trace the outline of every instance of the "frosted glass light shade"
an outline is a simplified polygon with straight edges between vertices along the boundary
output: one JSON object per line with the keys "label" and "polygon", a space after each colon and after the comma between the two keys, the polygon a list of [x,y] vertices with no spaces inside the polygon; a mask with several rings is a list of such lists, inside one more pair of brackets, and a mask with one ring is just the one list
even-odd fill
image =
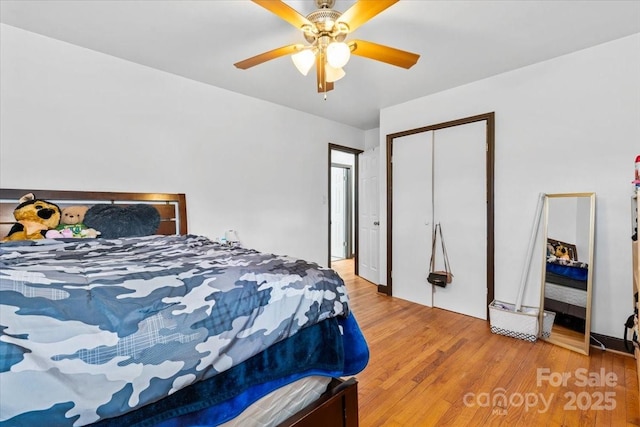
{"label": "frosted glass light shade", "polygon": [[294,64],[300,73],[306,76],[315,63],[315,55],[311,49],[305,49],[291,56],[291,57]]}
{"label": "frosted glass light shade", "polygon": [[345,71],[341,68],[335,68],[331,66],[328,64],[326,64],[325,69],[325,77],[327,82],[334,82],[340,79],[346,75]]}
{"label": "frosted glass light shade", "polygon": [[349,60],[350,56],[350,48],[346,43],[342,42],[333,42],[328,45],[327,50],[327,61],[332,67],[337,69],[341,68],[345,66]]}

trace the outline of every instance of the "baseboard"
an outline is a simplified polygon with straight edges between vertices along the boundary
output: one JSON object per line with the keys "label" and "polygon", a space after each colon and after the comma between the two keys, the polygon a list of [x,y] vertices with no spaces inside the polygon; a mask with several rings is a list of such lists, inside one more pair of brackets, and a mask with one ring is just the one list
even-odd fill
{"label": "baseboard", "polygon": [[383,294],[388,295],[388,286],[379,284],[377,288],[378,292]]}
{"label": "baseboard", "polygon": [[[594,338],[604,345],[606,350],[611,350],[622,353],[633,355],[633,348],[629,352],[625,347],[624,340],[619,338],[603,335],[595,333],[591,333],[591,337]],[[590,341],[591,345],[596,348],[600,348],[600,344],[592,339]],[[630,341],[629,345],[633,345]]]}

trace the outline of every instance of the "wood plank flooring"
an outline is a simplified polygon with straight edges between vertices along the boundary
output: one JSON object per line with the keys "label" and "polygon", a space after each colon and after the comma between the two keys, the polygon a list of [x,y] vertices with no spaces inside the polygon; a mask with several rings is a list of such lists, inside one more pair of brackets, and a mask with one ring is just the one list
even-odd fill
{"label": "wood plank flooring", "polygon": [[358,383],[360,427],[485,426],[640,426],[640,412],[638,402],[638,382],[634,358],[593,348],[590,356],[585,356],[542,341],[531,343],[490,333],[489,322],[435,308],[427,307],[379,294],[376,286],[354,275],[352,260],[334,262],[332,266],[345,281],[350,294],[352,310],[367,340],[370,350],[370,361],[364,371],[356,375]]}

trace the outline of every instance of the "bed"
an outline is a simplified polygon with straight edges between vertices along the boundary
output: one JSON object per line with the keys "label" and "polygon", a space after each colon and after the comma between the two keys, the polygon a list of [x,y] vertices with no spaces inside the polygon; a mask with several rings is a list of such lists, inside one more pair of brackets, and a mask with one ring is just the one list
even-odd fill
{"label": "bed", "polygon": [[[588,264],[578,260],[577,245],[553,239],[548,239],[548,248],[553,248],[547,252],[544,301],[545,310],[556,312],[556,322],[564,322],[566,326],[584,333],[584,320],[586,320]],[[568,254],[564,257],[556,256],[555,249],[560,246],[566,248]]]}
{"label": "bed", "polygon": [[28,192],[59,205],[150,204],[160,213],[160,225],[155,235],[106,239],[46,239],[0,243],[0,425],[97,426],[174,426],[205,425],[358,426],[357,381],[352,377],[366,367],[369,355],[367,345],[350,308],[344,282],[334,271],[303,260],[220,243],[188,233],[185,194],[125,193],[0,189],[0,235],[6,235],[14,220],[12,214],[19,198]]}

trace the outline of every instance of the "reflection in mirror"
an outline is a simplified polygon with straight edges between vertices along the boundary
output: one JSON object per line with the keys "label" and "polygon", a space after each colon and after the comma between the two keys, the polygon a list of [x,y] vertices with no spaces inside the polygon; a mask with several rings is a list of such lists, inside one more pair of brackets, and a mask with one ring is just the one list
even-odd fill
{"label": "reflection in mirror", "polygon": [[541,306],[545,309],[540,311],[541,338],[557,345],[588,355],[589,351],[591,315],[595,210],[595,193],[569,193],[565,194],[547,194],[545,198],[543,235],[545,240],[542,277]]}

